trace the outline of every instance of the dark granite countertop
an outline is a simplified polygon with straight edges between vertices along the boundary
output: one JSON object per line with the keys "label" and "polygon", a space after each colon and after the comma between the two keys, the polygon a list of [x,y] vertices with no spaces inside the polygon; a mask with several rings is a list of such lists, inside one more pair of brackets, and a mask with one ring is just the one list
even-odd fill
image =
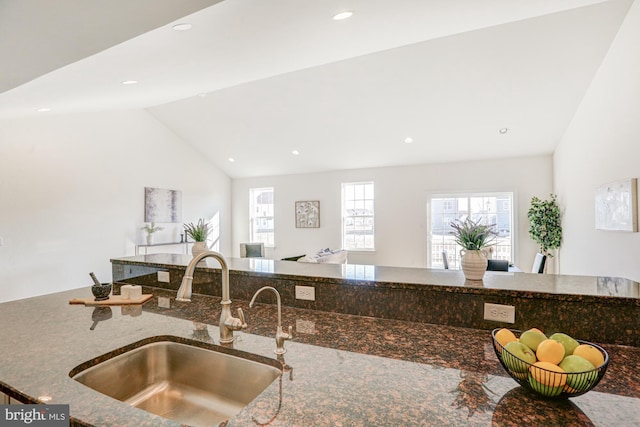
{"label": "dark granite countertop", "polygon": [[[534,426],[640,426],[640,380],[640,348],[605,344],[612,361],[606,375],[594,391],[565,401],[549,401],[529,394],[504,373],[493,352],[487,331],[331,313],[282,307],[283,324],[296,327],[296,339],[286,342],[284,361],[292,370],[270,386],[253,402],[228,422],[228,426],[273,425],[286,426],[519,426],[523,424]],[[77,365],[136,341],[159,335],[218,341],[219,298],[194,294],[192,303],[174,302],[174,291],[146,288],[155,296],[139,310],[123,307],[112,307],[112,318],[98,323],[91,331],[93,308],[67,304],[71,298],[92,296],[86,288],[0,304],[0,349],[3,359],[0,369],[0,390],[27,401],[37,400],[41,396],[51,396],[51,403],[69,403],[73,419],[95,426],[175,426],[179,424],[134,408],[89,389],[71,379],[68,373]],[[244,308],[249,329],[236,335],[235,349],[274,358],[274,338],[277,315],[274,305],[260,304],[249,310],[247,301],[234,301],[232,306]],[[158,307],[158,297],[170,298],[171,308]],[[205,324],[210,335],[202,334],[201,324]],[[260,301],[271,301],[272,297],[261,296]]]}
{"label": "dark granite countertop", "polygon": [[[586,276],[497,272],[490,271],[486,273],[482,282],[474,282],[466,281],[461,270],[452,270],[382,266],[351,264],[322,264],[304,263],[257,258],[226,258],[231,274],[255,274],[265,276],[292,278],[303,278],[307,280],[337,282],[362,286],[413,289],[429,286],[444,288],[449,292],[482,293],[499,293],[503,295],[513,295],[534,294],[538,297],[545,297],[556,299],[567,299],[578,298],[582,301],[602,301],[606,299],[609,303],[631,304],[640,307],[640,283],[625,278]],[[162,268],[186,267],[191,259],[192,255],[168,254],[153,254],[111,259],[112,264],[129,264]],[[208,258],[198,265],[198,269],[218,269],[219,265],[216,260]]]}

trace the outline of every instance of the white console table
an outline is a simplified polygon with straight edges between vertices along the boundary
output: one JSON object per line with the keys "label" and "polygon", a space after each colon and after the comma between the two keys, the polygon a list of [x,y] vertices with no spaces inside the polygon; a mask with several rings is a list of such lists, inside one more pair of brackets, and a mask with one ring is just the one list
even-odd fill
{"label": "white console table", "polygon": [[147,255],[148,248],[152,247],[167,246],[178,246],[182,245],[184,248],[184,253],[189,255],[189,244],[193,244],[195,242],[170,242],[166,243],[143,244],[137,245],[135,247],[135,254],[136,256],[140,254],[140,249],[144,247],[144,255]]}

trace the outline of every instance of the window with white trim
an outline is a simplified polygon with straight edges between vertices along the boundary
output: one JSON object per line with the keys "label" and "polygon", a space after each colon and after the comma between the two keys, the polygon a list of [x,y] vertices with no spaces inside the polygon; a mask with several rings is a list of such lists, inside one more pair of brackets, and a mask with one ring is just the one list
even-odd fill
{"label": "window with white trim", "polygon": [[250,242],[262,242],[269,247],[273,247],[275,242],[274,217],[274,189],[270,187],[268,188],[254,188],[250,189]]}
{"label": "window with white trim", "polygon": [[209,220],[209,224],[211,228],[211,232],[209,234],[207,238],[207,247],[214,251],[219,252],[220,250],[220,213],[216,212],[213,217]]}
{"label": "window with white trim", "polygon": [[374,237],[374,182],[357,182],[355,183],[342,183],[342,248],[349,250],[375,250]]}
{"label": "window with white trim", "polygon": [[456,244],[451,233],[450,222],[457,220],[463,221],[469,217],[474,221],[479,221],[484,224],[495,224],[495,229],[498,235],[493,245],[489,247],[489,258],[514,261],[514,236],[513,193],[509,192],[483,193],[431,195],[429,199],[428,220],[428,232],[429,256],[428,265],[432,268],[444,268],[443,260],[445,251],[450,269],[460,269],[460,253],[461,247]]}

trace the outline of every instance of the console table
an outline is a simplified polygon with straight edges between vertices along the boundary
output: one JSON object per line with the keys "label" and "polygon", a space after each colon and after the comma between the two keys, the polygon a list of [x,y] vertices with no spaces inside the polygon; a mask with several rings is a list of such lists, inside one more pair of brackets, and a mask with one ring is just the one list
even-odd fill
{"label": "console table", "polygon": [[194,242],[170,242],[166,243],[143,244],[137,245],[135,247],[135,256],[140,255],[140,249],[144,247],[144,255],[147,255],[147,249],[150,247],[169,246],[173,246],[180,245],[184,246],[184,253],[189,255],[189,244],[191,244]]}

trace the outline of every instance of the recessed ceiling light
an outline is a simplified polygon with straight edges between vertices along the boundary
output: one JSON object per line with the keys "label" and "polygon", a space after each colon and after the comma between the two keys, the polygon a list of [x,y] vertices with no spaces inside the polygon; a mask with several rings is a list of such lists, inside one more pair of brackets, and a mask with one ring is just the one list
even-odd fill
{"label": "recessed ceiling light", "polygon": [[291,152],[292,154],[297,156],[298,155],[300,154],[298,150],[292,150]]}
{"label": "recessed ceiling light", "polygon": [[172,29],[176,31],[187,31],[191,29],[192,29],[192,25],[188,23],[181,23],[173,26]]}
{"label": "recessed ceiling light", "polygon": [[229,159],[228,157],[228,161],[232,163],[235,162],[235,159],[230,157]]}
{"label": "recessed ceiling light", "polygon": [[199,93],[198,96],[201,97],[206,97],[207,95],[207,93]]}
{"label": "recessed ceiling light", "polygon": [[333,20],[344,20],[349,18],[352,17],[353,13],[353,11],[345,11],[337,13],[333,16]]}
{"label": "recessed ceiling light", "polygon": [[126,85],[131,85],[136,84],[139,82],[135,80],[124,80],[126,81],[122,81],[121,84]]}
{"label": "recessed ceiling light", "polygon": [[37,109],[37,112],[47,112],[51,111],[51,108],[41,108]]}
{"label": "recessed ceiling light", "polygon": [[408,137],[404,139],[404,142],[408,144],[414,143],[413,142],[413,138],[409,137]]}
{"label": "recessed ceiling light", "polygon": [[508,128],[502,128],[499,130],[500,134],[506,134],[508,132]]}

